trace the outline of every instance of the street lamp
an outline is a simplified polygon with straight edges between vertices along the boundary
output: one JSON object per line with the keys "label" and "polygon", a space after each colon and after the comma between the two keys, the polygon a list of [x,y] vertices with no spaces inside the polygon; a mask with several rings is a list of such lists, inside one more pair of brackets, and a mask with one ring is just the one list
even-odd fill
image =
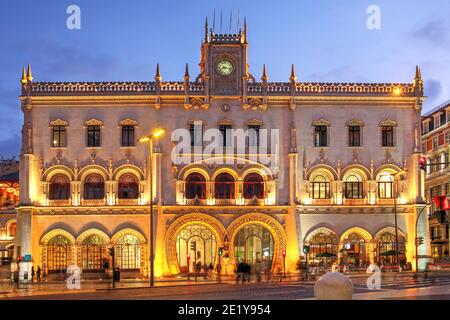
{"label": "street lamp", "polygon": [[141,137],[138,141],[142,143],[149,143],[149,195],[150,211],[149,215],[150,221],[150,235],[149,239],[150,243],[150,286],[153,287],[154,285],[154,246],[153,241],[154,237],[153,214],[153,188],[152,169],[153,165],[152,161],[153,151],[153,139],[157,138],[163,135],[166,130],[162,128],[155,128],[149,136],[145,136]]}
{"label": "street lamp", "polygon": [[418,257],[418,248],[422,243],[423,245],[423,238],[420,242],[418,235],[418,223],[420,216],[425,209],[432,204],[428,203],[421,209],[421,210],[417,216],[416,218],[415,225],[415,253],[416,257],[415,261],[416,269],[416,273],[418,273],[419,264]]}

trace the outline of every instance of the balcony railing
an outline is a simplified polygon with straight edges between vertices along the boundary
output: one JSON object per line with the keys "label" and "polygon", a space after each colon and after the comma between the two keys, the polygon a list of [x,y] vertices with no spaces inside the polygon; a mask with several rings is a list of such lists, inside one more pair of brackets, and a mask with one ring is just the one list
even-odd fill
{"label": "balcony railing", "polygon": [[382,205],[394,205],[394,199],[392,198],[378,198],[377,200],[377,204]]}
{"label": "balcony railing", "polygon": [[365,205],[366,203],[366,199],[348,199],[344,198],[343,203],[345,205]]}
{"label": "balcony railing", "polygon": [[62,199],[60,200],[49,200],[49,206],[70,206],[71,204],[71,203],[70,199]]}
{"label": "balcony railing", "polygon": [[81,203],[83,207],[84,206],[101,206],[105,205],[106,202],[105,199],[82,199]]}
{"label": "balcony railing", "polygon": [[117,205],[126,206],[132,206],[137,205],[139,204],[138,199],[118,199],[117,203],[119,204]]}
{"label": "balcony railing", "polygon": [[332,199],[311,199],[311,205],[316,205],[320,206],[325,205],[332,205],[333,203]]}

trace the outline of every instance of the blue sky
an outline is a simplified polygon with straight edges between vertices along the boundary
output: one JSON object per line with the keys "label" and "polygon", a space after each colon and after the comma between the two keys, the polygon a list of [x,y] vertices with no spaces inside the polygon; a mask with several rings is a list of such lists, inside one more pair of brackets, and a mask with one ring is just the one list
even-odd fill
{"label": "blue sky", "polygon": [[[239,10],[241,24],[246,15],[248,27],[250,72],[257,78],[261,78],[262,64],[266,63],[270,81],[288,81],[291,63],[295,63],[298,81],[363,82],[412,82],[415,64],[420,65],[425,83],[425,94],[429,97],[425,105],[425,111],[450,98],[450,0],[297,0],[282,1],[252,0],[193,0],[189,1],[117,0],[23,0],[4,3],[0,12],[0,133],[0,156],[10,157],[19,153],[22,117],[18,97],[20,93],[20,75],[22,66],[31,63],[35,81],[62,81],[153,80],[156,63],[160,63],[163,80],[182,80],[186,61],[190,66],[191,76],[197,73],[205,15],[212,21],[214,9],[216,9],[216,30],[219,26],[221,10],[223,14],[223,31],[228,31],[230,11],[233,11],[233,28],[237,23],[237,15]],[[74,4],[81,8],[81,30],[70,30],[66,28],[67,7]],[[366,26],[368,5],[378,5],[381,10],[381,30],[369,30]]]}

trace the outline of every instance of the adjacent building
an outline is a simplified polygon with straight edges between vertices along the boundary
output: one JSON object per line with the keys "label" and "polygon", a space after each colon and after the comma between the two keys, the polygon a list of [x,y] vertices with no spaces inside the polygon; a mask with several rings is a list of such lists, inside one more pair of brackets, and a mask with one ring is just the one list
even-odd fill
{"label": "adjacent building", "polygon": [[[153,81],[131,82],[35,82],[30,68],[23,71],[21,103],[24,119],[20,165],[20,205],[18,209],[17,256],[26,257],[21,264],[22,273],[39,264],[48,275],[59,272],[71,264],[78,264],[86,274],[101,270],[110,246],[115,248],[115,265],[122,269],[122,275],[149,275],[149,201],[154,203],[156,276],[182,274],[192,269],[193,262],[216,266],[221,263],[223,273],[233,273],[236,262],[263,263],[273,271],[283,270],[285,257],[287,272],[294,272],[298,261],[304,258],[303,245],[309,245],[309,263],[324,266],[342,261],[355,269],[364,268],[372,261],[387,265],[396,263],[397,248],[401,264],[415,266],[416,215],[424,208],[423,175],[417,163],[421,150],[420,132],[423,86],[419,67],[410,83],[325,83],[301,81],[293,65],[287,82],[270,82],[267,66],[261,66],[262,73],[259,78],[249,73],[247,26],[235,34],[217,34],[206,25],[201,51],[199,75],[192,76],[187,64],[182,81],[163,81],[164,66],[157,66]],[[427,215],[423,215],[418,224],[418,235],[424,237],[426,244],[419,247],[420,268],[424,266],[429,256]],[[154,141],[150,160],[148,145],[135,141],[160,126],[168,131]]]}
{"label": "adjacent building", "polygon": [[437,262],[441,260],[449,259],[449,224],[447,212],[450,208],[445,200],[450,193],[450,170],[449,157],[450,135],[450,100],[424,114],[422,118],[422,148],[427,158],[426,175],[425,187],[427,200],[430,204],[431,211],[429,218],[432,258]]}

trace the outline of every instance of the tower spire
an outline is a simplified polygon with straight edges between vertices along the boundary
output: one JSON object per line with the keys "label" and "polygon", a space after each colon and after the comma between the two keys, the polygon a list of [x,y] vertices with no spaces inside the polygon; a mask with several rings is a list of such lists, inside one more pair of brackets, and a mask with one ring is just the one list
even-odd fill
{"label": "tower spire", "polygon": [[206,15],[204,30],[204,41],[205,43],[208,42],[208,18]]}
{"label": "tower spire", "polygon": [[291,74],[289,80],[290,78],[290,81],[294,82],[296,81],[296,77],[295,73],[294,64],[292,64],[291,69]]}
{"label": "tower spire", "polygon": [[27,75],[27,77],[26,77],[29,82],[32,82],[33,80],[33,78],[30,64],[28,64]]}
{"label": "tower spire", "polygon": [[263,73],[261,79],[261,80],[266,82],[268,79],[267,73],[266,70],[266,66],[264,63],[263,68]]}
{"label": "tower spire", "polygon": [[418,80],[420,79],[420,81],[422,77],[421,76],[421,71],[419,66],[417,64],[416,67],[415,79]]}
{"label": "tower spire", "polygon": [[157,63],[156,73],[155,78],[156,81],[160,81],[161,79],[160,70],[159,63]]}
{"label": "tower spire", "polygon": [[187,82],[188,81],[190,77],[189,72],[188,62],[187,64],[186,62],[185,73],[184,78]]}

